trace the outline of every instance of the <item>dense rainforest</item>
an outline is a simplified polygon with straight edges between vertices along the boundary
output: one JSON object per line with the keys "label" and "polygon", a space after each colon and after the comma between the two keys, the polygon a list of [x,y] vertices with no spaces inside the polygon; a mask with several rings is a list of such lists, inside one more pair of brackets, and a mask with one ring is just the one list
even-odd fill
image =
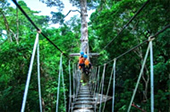
{"label": "dense rainforest", "polygon": [[[100,79],[102,75],[103,65],[106,63],[106,69],[103,94],[106,94],[113,63],[107,63],[110,60],[112,60],[133,47],[141,43],[153,35],[154,35],[166,26],[170,24],[170,0],[149,0],[149,2],[144,8],[126,28],[122,32],[121,30],[147,0],[87,0],[87,6],[88,10],[96,10],[91,14],[88,24],[88,35],[90,52],[100,53],[100,57],[95,57],[90,59],[94,67],[100,67]],[[16,112],[20,111],[23,98],[23,95],[33,47],[37,31],[25,17],[19,9],[10,5],[8,0],[0,0],[0,80],[0,112]],[[38,11],[31,10],[24,1],[18,1],[18,2],[28,15],[47,36],[55,44],[67,55],[80,52],[80,40],[81,34],[80,30],[81,26],[81,20],[80,15],[74,16],[68,21],[64,20],[64,16],[61,12],[53,12],[52,11],[53,17],[39,15]],[[170,112],[170,29],[165,29],[161,34],[157,35],[153,41],[154,76],[154,106],[155,112]],[[149,43],[145,43],[120,58],[116,62],[116,72],[115,105],[115,112],[126,112],[137,81],[148,44]],[[40,34],[40,64],[43,110],[46,112],[54,112],[56,107],[56,103],[59,67],[61,53]],[[150,85],[150,59],[148,56],[136,95],[133,102],[137,107],[131,107],[131,112],[150,111],[151,104]],[[33,68],[25,111],[28,112],[38,112],[39,109],[37,78],[37,63],[35,59]],[[64,97],[63,92],[66,91],[66,100],[68,106],[69,92],[69,72],[68,67],[69,61],[68,57],[63,56],[63,70],[65,85],[64,89],[61,85],[59,100],[59,112],[65,111],[64,106]],[[112,108],[112,100],[108,100],[106,105],[105,112],[111,112]],[[58,0],[53,2],[58,2],[54,7],[59,8],[60,11],[64,8],[62,1]],[[54,28],[49,27],[51,22],[60,24],[60,27]],[[78,0],[70,0],[71,3],[79,9]],[[49,6],[54,5],[54,3],[49,1],[39,0]],[[74,57],[71,61],[72,64],[78,62],[78,57]],[[112,96],[112,83],[108,96]],[[106,46],[109,42],[110,44]]]}

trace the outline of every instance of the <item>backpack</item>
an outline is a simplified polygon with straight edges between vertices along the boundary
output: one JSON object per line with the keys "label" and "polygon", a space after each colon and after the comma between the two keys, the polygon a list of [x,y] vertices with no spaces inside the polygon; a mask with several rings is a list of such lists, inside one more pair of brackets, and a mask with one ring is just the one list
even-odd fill
{"label": "backpack", "polygon": [[90,63],[88,59],[86,59],[84,63],[86,68],[86,66],[89,66],[89,62]]}

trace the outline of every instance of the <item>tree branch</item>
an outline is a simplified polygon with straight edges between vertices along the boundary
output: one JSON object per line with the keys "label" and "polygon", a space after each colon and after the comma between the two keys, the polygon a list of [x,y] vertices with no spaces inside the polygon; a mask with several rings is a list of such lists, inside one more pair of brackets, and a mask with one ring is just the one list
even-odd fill
{"label": "tree branch", "polygon": [[78,10],[69,10],[69,11],[65,16],[64,18],[69,15],[69,13],[73,12],[77,12],[76,11],[80,13],[80,14],[82,13]]}
{"label": "tree branch", "polygon": [[15,34],[10,28],[9,30],[13,35],[16,40],[17,44],[19,44],[17,34]]}

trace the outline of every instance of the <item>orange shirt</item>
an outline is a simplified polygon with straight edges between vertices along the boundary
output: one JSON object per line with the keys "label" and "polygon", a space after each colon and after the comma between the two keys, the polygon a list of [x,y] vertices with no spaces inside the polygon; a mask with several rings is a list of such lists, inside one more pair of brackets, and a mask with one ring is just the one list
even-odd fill
{"label": "orange shirt", "polygon": [[79,57],[79,64],[83,64],[84,62],[84,58],[83,57]]}

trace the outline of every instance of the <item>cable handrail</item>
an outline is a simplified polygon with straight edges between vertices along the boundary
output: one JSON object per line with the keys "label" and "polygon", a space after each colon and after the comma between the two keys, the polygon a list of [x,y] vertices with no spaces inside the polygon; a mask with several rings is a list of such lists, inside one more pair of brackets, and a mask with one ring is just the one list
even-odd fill
{"label": "cable handrail", "polygon": [[[132,51],[141,46],[145,43],[149,41],[149,39],[152,39],[153,39],[161,33],[165,31],[166,29],[170,28],[170,24],[168,24],[168,25],[164,27],[164,28],[153,35],[149,37],[148,38],[147,40],[145,40],[141,43],[131,48],[125,52],[112,59],[103,63],[108,64],[114,61],[114,59],[116,59],[120,58],[125,55]],[[100,65],[95,65],[98,66],[104,66],[104,64]]]}
{"label": "cable handrail", "polygon": [[149,0],[147,0],[142,6],[130,20],[125,24],[117,35],[104,47],[103,47],[102,51],[106,48],[118,37],[129,24],[133,21],[136,17],[144,8],[149,2]]}
{"label": "cable handrail", "polygon": [[[40,30],[37,26],[27,14],[17,2],[16,0],[12,0],[13,2],[20,10],[28,20],[36,29],[37,31],[41,31]],[[46,41],[48,41],[58,50],[62,53],[64,53],[62,54],[68,58],[68,56],[56,45],[42,32],[41,33],[43,36],[44,37],[48,40]]]}

